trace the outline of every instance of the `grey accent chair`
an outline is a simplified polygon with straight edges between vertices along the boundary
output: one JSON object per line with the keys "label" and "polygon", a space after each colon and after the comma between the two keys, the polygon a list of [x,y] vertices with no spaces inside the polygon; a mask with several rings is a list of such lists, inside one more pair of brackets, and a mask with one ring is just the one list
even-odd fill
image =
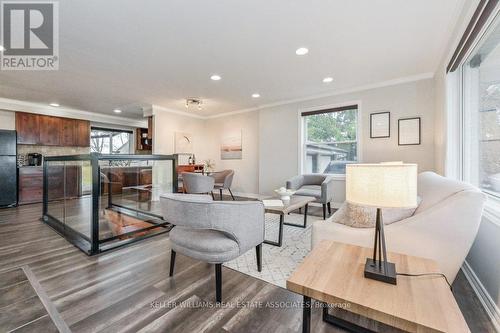
{"label": "grey accent chair", "polygon": [[245,201],[225,202],[215,201],[208,195],[174,194],[167,193],[160,196],[163,218],[174,226],[170,233],[171,249],[170,276],[174,275],[175,258],[177,252],[195,259],[215,265],[216,295],[216,301],[221,303],[222,283],[222,263],[235,259],[252,248],[256,247],[257,269],[261,271],[262,244],[264,240],[264,207],[261,201]]}
{"label": "grey accent chair", "polygon": [[296,191],[295,195],[315,197],[315,202],[322,204],[323,212],[323,219],[326,219],[326,208],[328,208],[328,214],[331,215],[331,201],[333,201],[333,183],[334,178],[332,176],[323,174],[306,174],[293,177],[286,182],[286,188]]}
{"label": "grey accent chair", "polygon": [[213,196],[212,190],[213,192],[215,181],[214,183],[214,178],[205,176],[205,175],[198,173],[182,173],[182,177],[184,193],[193,194],[207,194],[212,193],[212,198]]}
{"label": "grey accent chair", "polygon": [[214,189],[219,189],[220,196],[220,200],[222,200],[222,195],[223,189],[227,189],[229,192],[232,198],[232,200],[236,200],[235,199],[230,187],[231,187],[234,175],[234,171],[232,170],[222,170],[224,171],[215,172],[211,174],[210,173],[210,177],[214,177],[215,183]]}

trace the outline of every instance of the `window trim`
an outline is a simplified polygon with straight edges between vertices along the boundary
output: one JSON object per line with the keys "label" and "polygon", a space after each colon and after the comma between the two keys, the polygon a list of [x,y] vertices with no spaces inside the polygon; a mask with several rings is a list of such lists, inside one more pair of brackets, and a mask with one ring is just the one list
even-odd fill
{"label": "window trim", "polygon": [[[450,126],[456,126],[457,130],[454,136],[447,136],[447,151],[455,142],[459,147],[458,155],[450,161],[446,152],[446,159],[445,164],[452,164],[453,168],[446,167],[447,174],[451,170],[457,170],[451,175],[463,181],[469,182],[466,176],[465,164],[466,134],[466,119],[465,80],[465,72],[463,67],[480,42],[489,31],[490,27],[500,14],[500,4],[498,0],[492,1],[490,0],[486,5],[490,4],[494,2],[496,4],[489,10],[487,18],[482,18],[480,27],[475,32],[474,38],[470,40],[470,31],[479,21],[477,18],[477,13],[484,9],[484,2],[480,2],[455,52],[450,60],[446,71],[447,77],[455,75],[452,79],[454,86],[455,92],[451,97],[447,88],[447,107],[446,112],[448,120],[454,120],[455,118],[449,114],[458,110],[458,122],[451,124],[447,121],[447,132],[450,132]],[[486,195],[488,199],[485,205],[483,215],[495,224],[500,226],[500,196],[491,193],[480,189]],[[462,45],[462,39],[469,38],[467,45]],[[462,55],[458,60],[454,58],[459,51]]]}
{"label": "window trim", "polygon": [[[304,174],[305,168],[305,153],[304,146],[305,140],[304,136],[305,130],[305,119],[303,115],[310,115],[348,110],[349,110],[357,106],[357,160],[358,163],[362,163],[362,142],[363,138],[362,123],[362,100],[353,100],[355,101],[350,101],[332,104],[320,105],[300,108],[297,110],[298,132],[298,164],[297,166],[298,174]],[[336,178],[345,179],[345,174],[331,174],[332,177]],[[325,110],[328,112],[323,112]]]}
{"label": "window trim", "polygon": [[[91,124],[90,133],[90,140],[92,140],[92,132],[93,130],[110,132],[111,133],[126,133],[130,135],[129,148],[129,154],[135,154],[135,133],[133,130],[129,129],[112,128],[97,126],[92,126]],[[115,155],[119,155],[121,154],[116,154],[114,153],[110,150],[109,154]]]}

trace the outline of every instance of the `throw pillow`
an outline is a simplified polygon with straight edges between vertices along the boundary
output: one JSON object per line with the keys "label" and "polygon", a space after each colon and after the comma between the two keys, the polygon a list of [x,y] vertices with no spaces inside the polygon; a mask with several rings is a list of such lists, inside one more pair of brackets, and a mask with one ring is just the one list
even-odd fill
{"label": "throw pillow", "polygon": [[[336,213],[332,216],[331,221],[337,223],[343,224],[351,227],[360,228],[374,228],[376,221],[376,208],[357,205],[346,202],[345,201]],[[382,218],[385,226],[407,218],[413,215],[421,201],[421,197],[417,197],[417,207],[413,208],[386,208],[382,209]]]}

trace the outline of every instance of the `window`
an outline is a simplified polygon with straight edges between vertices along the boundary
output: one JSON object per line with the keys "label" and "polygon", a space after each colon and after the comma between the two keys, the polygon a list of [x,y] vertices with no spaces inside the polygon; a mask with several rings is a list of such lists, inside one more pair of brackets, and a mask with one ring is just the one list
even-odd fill
{"label": "window", "polygon": [[465,60],[461,66],[462,94],[462,124],[461,128],[462,156],[461,160],[462,168],[462,178],[467,181],[477,186],[487,193],[500,198],[500,13],[488,27],[476,46]]}
{"label": "window", "polygon": [[357,132],[358,126],[358,107],[356,105],[342,107],[318,111],[302,112],[304,137],[303,156],[304,160],[303,169],[304,173],[316,173],[345,174],[346,164],[358,162],[358,136]]}
{"label": "window", "polygon": [[133,153],[133,147],[132,149],[133,141],[133,132],[126,130],[108,129],[104,128],[92,127],[91,132],[91,152],[99,153],[104,154],[129,154]]}

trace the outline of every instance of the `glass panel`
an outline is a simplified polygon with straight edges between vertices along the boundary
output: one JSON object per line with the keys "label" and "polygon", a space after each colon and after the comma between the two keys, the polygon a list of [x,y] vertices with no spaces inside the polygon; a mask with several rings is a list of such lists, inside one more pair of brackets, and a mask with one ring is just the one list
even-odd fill
{"label": "glass panel", "polygon": [[91,178],[91,165],[90,161],[67,161],[65,164],[65,225],[91,239],[92,204],[92,193],[91,186],[84,194],[83,189],[83,176]]}
{"label": "glass panel", "polygon": [[160,202],[160,194],[173,191],[172,175],[173,161],[169,160],[153,160],[129,159],[109,160],[103,159],[99,161],[101,176],[100,223],[100,240],[115,238],[117,242],[134,237],[165,231],[163,227],[153,228],[133,234],[129,233],[154,226],[159,223],[163,223]]}
{"label": "glass panel", "polygon": [[[52,157],[45,161],[48,175],[47,184],[48,197],[47,208],[47,222],[71,242],[85,251],[90,252],[90,241],[92,237],[93,217],[96,213],[99,217],[97,226],[99,230],[99,250],[103,251],[128,242],[133,238],[149,236],[169,231],[171,226],[161,218],[160,194],[173,191],[173,160],[143,159],[144,157],[135,158],[130,156],[117,159],[100,155],[81,155],[79,156],[68,156]],[[100,205],[93,212],[93,192]],[[98,176],[98,183],[93,183],[92,175],[94,171]],[[97,158],[98,168],[93,170],[92,164]],[[99,193],[94,193],[94,189]]]}
{"label": "glass panel", "polygon": [[495,21],[485,36],[463,66],[464,92],[464,123],[468,125],[464,127],[464,154],[466,158],[464,165],[464,178],[490,194],[500,196],[500,15]]}
{"label": "glass panel", "polygon": [[55,161],[46,161],[47,167],[47,197],[48,201],[47,208],[47,214],[64,224],[65,220],[64,203],[64,166],[65,162]]}
{"label": "glass panel", "polygon": [[349,163],[353,163],[357,161],[357,109],[327,113],[305,116],[305,173],[318,173],[345,174],[345,166]]}

